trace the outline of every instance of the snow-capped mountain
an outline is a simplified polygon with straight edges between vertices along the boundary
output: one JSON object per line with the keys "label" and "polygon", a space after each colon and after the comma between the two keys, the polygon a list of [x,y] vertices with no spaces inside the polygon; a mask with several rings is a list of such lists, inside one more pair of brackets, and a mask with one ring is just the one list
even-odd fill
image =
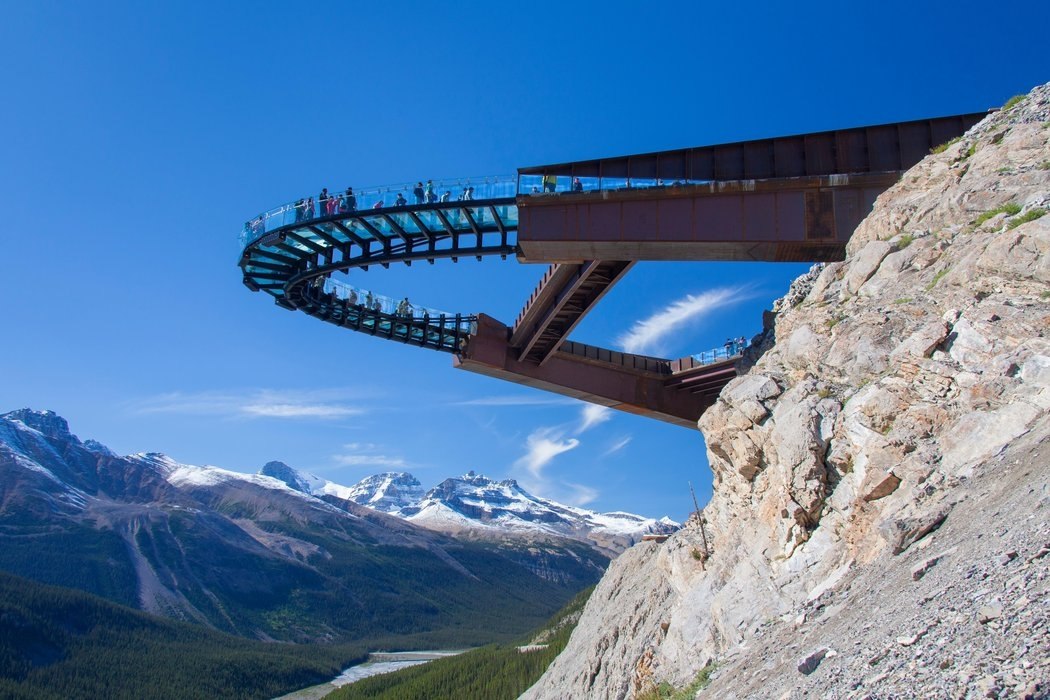
{"label": "snow-capped mountain", "polygon": [[269,463],[260,473],[277,478],[300,491],[317,495],[329,494],[398,517],[432,530],[475,537],[560,537],[584,542],[608,554],[617,554],[647,534],[665,534],[678,529],[679,524],[667,518],[657,520],[623,512],[602,513],[562,504],[530,494],[514,480],[495,481],[471,471],[461,477],[447,479],[425,492],[417,478],[405,472],[388,472],[367,477],[349,488],[295,470],[282,463]]}
{"label": "snow-capped mountain", "polygon": [[418,509],[417,505],[427,494],[418,480],[410,474],[402,472],[387,472],[364,478],[353,486],[348,488],[346,497],[357,503],[390,514],[406,518]]}
{"label": "snow-capped mountain", "polygon": [[600,513],[586,509],[562,504],[530,494],[513,479],[495,481],[471,471],[461,477],[446,479],[429,491],[414,509],[406,509],[410,522],[432,529],[452,533],[468,531],[504,534],[508,533],[565,537],[585,542],[602,550],[617,553],[649,534],[664,534],[678,530],[679,524],[667,518],[654,519],[623,512]]}
{"label": "snow-capped mountain", "polygon": [[0,415],[0,521],[4,534],[0,570],[51,584],[78,588],[145,611],[203,623],[245,636],[304,641],[335,636],[355,639],[414,631],[413,620],[426,620],[427,630],[462,627],[464,616],[481,626],[506,618],[508,608],[523,613],[522,631],[599,577],[608,559],[593,548],[567,539],[539,544],[494,540],[471,543],[354,502],[347,493],[394,510],[400,498],[415,500],[422,488],[410,477],[376,478],[369,488],[353,490],[272,462],[259,475],[185,464],[157,452],[120,456],[96,441],[81,441],[55,412],[24,409]]}
{"label": "snow-capped mountain", "polygon": [[647,534],[665,534],[677,530],[679,525],[667,517],[658,519],[622,512],[601,513],[560,503],[531,494],[514,480],[494,481],[473,471],[444,481],[426,492],[413,474],[402,471],[389,471],[368,476],[352,486],[343,486],[297,470],[281,462],[270,462],[258,472],[276,479],[298,491],[319,496],[328,495],[405,519],[424,528],[461,536],[498,538],[510,536],[527,538],[560,537],[577,540],[609,555],[619,554]]}

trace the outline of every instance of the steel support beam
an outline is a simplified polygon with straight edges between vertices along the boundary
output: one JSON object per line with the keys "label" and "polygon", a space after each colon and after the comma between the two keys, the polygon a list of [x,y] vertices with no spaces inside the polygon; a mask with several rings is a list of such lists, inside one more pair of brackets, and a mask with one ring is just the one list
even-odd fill
{"label": "steel support beam", "polygon": [[[714,397],[670,389],[665,386],[671,378],[669,363],[655,358],[637,358],[645,362],[637,363],[634,356],[591,348],[622,361],[614,362],[597,359],[576,347],[575,352],[557,351],[543,366],[517,360],[508,340],[511,330],[494,319],[483,314],[478,317],[478,332],[471,336],[465,350],[453,358],[455,367],[663,421],[696,430],[699,417],[714,401]],[[723,375],[725,367],[720,365],[713,370]],[[639,364],[650,369],[639,369],[634,366]]]}

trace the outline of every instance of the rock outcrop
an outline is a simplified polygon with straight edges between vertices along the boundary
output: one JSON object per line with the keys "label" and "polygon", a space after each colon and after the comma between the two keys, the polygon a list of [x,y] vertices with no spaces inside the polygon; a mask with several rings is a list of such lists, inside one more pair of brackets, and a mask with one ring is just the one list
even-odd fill
{"label": "rock outcrop", "polygon": [[976,125],[963,138],[926,158],[883,195],[851,239],[846,261],[816,268],[782,300],[747,362],[748,372],[731,382],[700,422],[714,476],[714,495],[704,510],[706,545],[696,521],[663,543],[642,543],[616,560],[590,599],[571,641],[526,698],[627,698],[663,682],[685,687],[708,664],[718,664],[709,697],[908,697],[909,679],[925,674],[939,697],[962,697],[979,682],[985,695],[1007,690],[1022,696],[1050,678],[1047,586],[1050,498],[1047,439],[1050,429],[1050,216],[1042,216],[1050,206],[1050,88],[1049,84]]}

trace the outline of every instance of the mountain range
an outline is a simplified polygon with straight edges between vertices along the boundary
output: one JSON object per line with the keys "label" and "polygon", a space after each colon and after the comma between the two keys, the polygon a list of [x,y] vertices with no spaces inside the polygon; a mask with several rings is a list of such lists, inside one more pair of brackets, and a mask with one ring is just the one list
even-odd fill
{"label": "mountain range", "polygon": [[427,491],[415,477],[406,472],[388,472],[367,477],[349,487],[298,471],[281,462],[270,462],[262,468],[259,475],[272,477],[301,493],[347,500],[403,519],[431,530],[475,538],[565,538],[583,542],[610,556],[615,556],[648,534],[667,534],[676,530],[680,525],[666,517],[658,520],[622,512],[602,513],[562,504],[530,494],[513,479],[497,481],[471,471],[460,477],[446,479]]}
{"label": "mountain range", "polygon": [[[580,589],[598,579],[612,554],[636,536],[615,530],[620,514],[599,515],[533,497],[512,482],[494,482],[474,474],[447,480],[426,493],[410,474],[378,475],[346,488],[272,462],[256,475],[183,464],[157,452],[120,456],[96,441],[78,439],[56,413],[23,409],[0,416],[0,569],[48,584],[77,588],[129,606],[248,637],[300,641],[409,637],[419,644],[479,644],[515,634],[538,624]],[[645,527],[670,525],[637,518]]]}

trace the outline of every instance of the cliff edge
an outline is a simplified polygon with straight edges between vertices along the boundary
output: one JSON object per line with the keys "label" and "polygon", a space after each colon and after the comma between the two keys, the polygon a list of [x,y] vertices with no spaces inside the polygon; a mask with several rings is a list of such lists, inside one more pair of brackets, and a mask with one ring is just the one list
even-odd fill
{"label": "cliff edge", "polygon": [[702,670],[712,683],[699,697],[733,698],[872,697],[1042,697],[1050,677],[1050,629],[1048,623],[1050,477],[1050,215],[1050,104],[1050,83],[988,117],[961,138],[923,160],[882,196],[854,235],[845,261],[813,269],[778,304],[742,375],[729,384],[700,421],[714,475],[714,495],[704,510],[706,544],[696,519],[665,542],[634,546],[614,562],[592,596],[567,647],[524,698],[625,698],[690,684]]}

